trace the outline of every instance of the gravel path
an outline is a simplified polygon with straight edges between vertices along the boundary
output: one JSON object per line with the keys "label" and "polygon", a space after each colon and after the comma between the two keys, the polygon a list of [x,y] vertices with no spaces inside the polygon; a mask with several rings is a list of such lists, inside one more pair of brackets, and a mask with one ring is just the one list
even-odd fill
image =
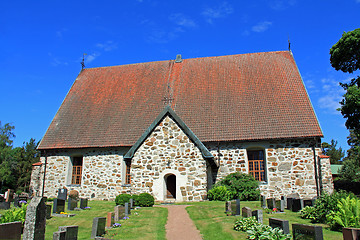
{"label": "gravel path", "polygon": [[189,205],[168,205],[166,206],[161,206],[168,208],[168,218],[166,226],[166,236],[167,240],[201,240],[202,238],[199,231],[195,226],[193,222],[190,218],[185,208]]}

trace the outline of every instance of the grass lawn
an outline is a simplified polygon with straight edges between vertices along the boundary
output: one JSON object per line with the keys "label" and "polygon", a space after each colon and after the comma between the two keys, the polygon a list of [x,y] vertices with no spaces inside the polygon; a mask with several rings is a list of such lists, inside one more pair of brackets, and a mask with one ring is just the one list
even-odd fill
{"label": "grass lawn", "polygon": [[[113,239],[165,239],[165,226],[167,218],[167,208],[150,207],[148,208],[143,208],[133,211],[129,219],[119,221],[122,225],[121,227],[108,230],[105,237]],[[46,239],[53,239],[53,232],[57,231],[59,226],[64,226],[75,225],[79,226],[78,240],[83,239],[90,240],[93,218],[98,217],[106,217],[107,213],[114,211],[115,202],[111,201],[89,201],[88,206],[92,208],[81,211],[68,211],[68,213],[75,214],[77,215],[69,218],[65,217],[53,217],[46,222]],[[135,214],[136,211],[139,214]]]}
{"label": "grass lawn", "polygon": [[[225,207],[225,202],[215,201],[208,202],[192,203],[190,204],[193,205],[186,208],[191,218],[206,240],[219,239],[246,239],[247,234],[243,232],[238,232],[233,230],[234,223],[236,220],[236,216],[228,216],[224,213]],[[264,224],[268,225],[269,221],[269,218],[276,218],[288,220],[290,225],[290,232],[292,229],[292,224],[296,223],[312,225],[309,219],[303,219],[299,217],[299,213],[292,212],[285,209],[285,213],[267,214],[264,211]],[[329,231],[329,226],[325,224],[315,224],[323,227],[323,231],[324,239],[329,240],[335,240],[342,239],[342,232]],[[260,202],[258,201],[251,201],[247,202],[241,202],[241,207],[250,207],[252,210],[261,209]]]}

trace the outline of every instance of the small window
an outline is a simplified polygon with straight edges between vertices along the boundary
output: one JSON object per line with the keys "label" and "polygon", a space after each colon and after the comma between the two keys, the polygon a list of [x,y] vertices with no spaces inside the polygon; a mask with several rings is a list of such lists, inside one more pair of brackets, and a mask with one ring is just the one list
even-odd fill
{"label": "small window", "polygon": [[73,161],[72,176],[72,180],[71,184],[75,184],[79,185],[81,184],[82,172],[83,157],[81,156],[79,157],[73,157]]}
{"label": "small window", "polygon": [[131,161],[126,161],[125,164],[126,164],[125,177],[125,184],[131,184],[131,177],[130,173],[131,167]]}
{"label": "small window", "polygon": [[251,174],[256,180],[261,181],[266,181],[265,176],[265,172],[264,155],[264,151],[262,150],[250,150],[252,151],[247,151],[249,167],[249,174]]}

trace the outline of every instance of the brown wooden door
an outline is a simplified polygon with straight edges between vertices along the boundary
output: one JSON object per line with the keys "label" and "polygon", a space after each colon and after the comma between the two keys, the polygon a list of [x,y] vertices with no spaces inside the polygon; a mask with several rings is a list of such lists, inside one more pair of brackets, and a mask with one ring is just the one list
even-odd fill
{"label": "brown wooden door", "polygon": [[166,184],[167,190],[166,197],[169,198],[176,198],[176,176],[174,175],[169,175],[166,179]]}

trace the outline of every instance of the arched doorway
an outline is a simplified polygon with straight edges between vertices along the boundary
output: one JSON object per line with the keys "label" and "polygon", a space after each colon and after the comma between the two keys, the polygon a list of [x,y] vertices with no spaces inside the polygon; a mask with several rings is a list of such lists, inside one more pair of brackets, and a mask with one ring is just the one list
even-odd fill
{"label": "arched doorway", "polygon": [[166,198],[175,199],[176,199],[176,176],[174,174],[170,174],[172,175],[168,175],[165,179],[166,185]]}

